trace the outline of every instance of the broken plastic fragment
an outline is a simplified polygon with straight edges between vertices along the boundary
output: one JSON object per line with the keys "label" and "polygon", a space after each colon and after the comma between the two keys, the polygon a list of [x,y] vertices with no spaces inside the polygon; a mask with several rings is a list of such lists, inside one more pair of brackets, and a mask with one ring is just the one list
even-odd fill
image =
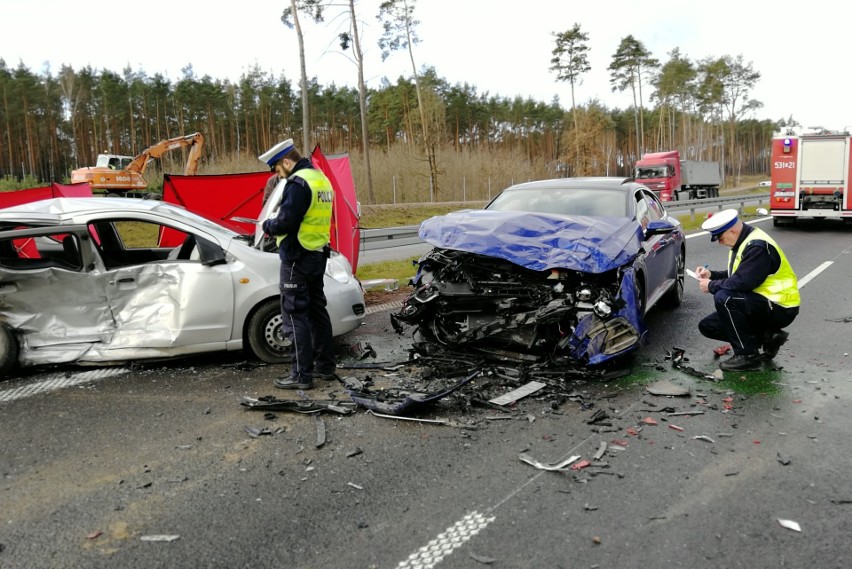
{"label": "broken plastic fragment", "polygon": [[571,466],[571,470],[580,470],[587,467],[591,465],[591,462],[585,459],[581,461],[576,463]]}
{"label": "broken plastic fragment", "polygon": [[683,432],[684,430],[683,428],[673,424],[671,424],[670,423],[669,428],[680,432]]}
{"label": "broken plastic fragment", "polygon": [[717,347],[713,351],[717,356],[721,356],[726,354],[729,353],[732,348],[729,344],[728,344]]}
{"label": "broken plastic fragment", "polygon": [[369,343],[363,342],[356,342],[351,345],[349,349],[350,355],[358,360],[363,360],[369,357],[376,358],[377,356],[375,350],[371,347]]}
{"label": "broken plastic fragment", "polygon": [[708,436],[704,435],[699,435],[691,437],[696,440],[700,440],[712,443],[716,443],[713,439]]}
{"label": "broken plastic fragment", "polygon": [[688,388],[681,386],[669,380],[661,380],[646,386],[646,390],[653,395],[662,396],[687,396],[691,393]]}
{"label": "broken plastic fragment", "polygon": [[541,470],[556,471],[565,470],[567,466],[581,458],[579,455],[570,457],[557,463],[548,464],[540,462],[525,453],[519,453],[519,459]]}
{"label": "broken plastic fragment", "polygon": [[801,532],[801,527],[797,522],[790,520],[778,519],[779,524],[783,527],[794,531]]}
{"label": "broken plastic fragment", "polygon": [[181,537],[178,535],[148,535],[144,536],[140,536],[140,541],[159,542],[171,542],[176,540]]}
{"label": "broken plastic fragment", "polygon": [[656,420],[651,417],[647,417],[641,420],[641,422],[645,424],[652,425],[656,425],[658,424]]}
{"label": "broken plastic fragment", "polygon": [[545,387],[546,384],[536,381],[532,381],[510,392],[496,398],[489,400],[490,403],[498,405],[506,405],[512,403],[537,391]]}
{"label": "broken plastic fragment", "polygon": [[475,554],[471,552],[469,556],[476,561],[483,564],[490,564],[495,563],[496,559],[488,557]]}

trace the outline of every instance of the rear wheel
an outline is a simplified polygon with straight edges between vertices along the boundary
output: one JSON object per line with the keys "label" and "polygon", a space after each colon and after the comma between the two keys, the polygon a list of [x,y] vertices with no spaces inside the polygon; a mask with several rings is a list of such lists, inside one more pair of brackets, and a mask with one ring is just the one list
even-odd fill
{"label": "rear wheel", "polygon": [[290,361],[290,342],[283,336],[282,319],[280,311],[280,305],[277,299],[270,299],[261,304],[250,318],[246,333],[249,347],[255,356],[265,363],[276,364],[286,363]]}
{"label": "rear wheel", "polygon": [[667,291],[661,299],[663,306],[670,308],[675,308],[681,305],[684,293],[685,259],[684,252],[682,249],[678,254],[676,262],[676,275],[675,282],[672,288]]}
{"label": "rear wheel", "polygon": [[0,377],[4,376],[16,367],[19,353],[19,348],[17,340],[11,330],[6,326],[0,324]]}

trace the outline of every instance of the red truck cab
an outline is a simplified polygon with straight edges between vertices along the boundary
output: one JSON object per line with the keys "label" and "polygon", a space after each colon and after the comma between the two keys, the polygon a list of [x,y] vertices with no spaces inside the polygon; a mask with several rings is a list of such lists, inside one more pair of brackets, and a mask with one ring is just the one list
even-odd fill
{"label": "red truck cab", "polygon": [[677,199],[676,192],[681,186],[680,160],[678,151],[665,151],[667,152],[648,153],[636,162],[634,169],[634,179],[638,182],[643,184],[659,196],[660,201],[672,201]]}

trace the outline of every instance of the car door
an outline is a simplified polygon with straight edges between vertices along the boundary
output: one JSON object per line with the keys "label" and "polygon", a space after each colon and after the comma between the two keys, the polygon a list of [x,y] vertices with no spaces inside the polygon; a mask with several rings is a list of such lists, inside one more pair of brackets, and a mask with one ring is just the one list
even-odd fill
{"label": "car door", "polygon": [[[232,336],[234,305],[234,286],[230,265],[224,261],[224,252],[213,239],[184,224],[166,224],[155,218],[140,216],[91,220],[89,226],[103,263],[103,271],[97,274],[98,287],[103,289],[116,326],[108,350],[133,350],[136,356],[166,355],[223,349]],[[158,241],[167,228],[181,237],[179,246],[161,248]],[[216,262],[211,262],[209,251],[219,252]]]}
{"label": "car door", "polygon": [[107,295],[104,289],[93,282],[94,252],[85,226],[50,226],[30,227],[21,225],[18,229],[0,232],[0,320],[15,331],[21,345],[21,359],[43,363],[72,361],[92,345],[108,341],[115,329]]}
{"label": "car door", "polygon": [[[673,232],[662,234],[655,234],[648,236],[644,243],[646,271],[648,278],[648,292],[649,306],[654,303],[667,290],[676,274],[676,256],[678,252]],[[638,191],[637,199],[643,202],[642,206],[648,223],[665,218],[665,212],[657,197],[650,190],[642,189]]]}

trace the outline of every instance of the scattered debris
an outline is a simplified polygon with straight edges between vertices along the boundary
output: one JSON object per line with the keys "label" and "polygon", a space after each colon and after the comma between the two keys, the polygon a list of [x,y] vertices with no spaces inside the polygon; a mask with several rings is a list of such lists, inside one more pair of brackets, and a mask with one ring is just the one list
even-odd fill
{"label": "scattered debris", "polygon": [[99,530],[96,530],[86,536],[86,539],[92,540],[97,538],[103,534],[103,532]]}
{"label": "scattered debris", "polygon": [[587,511],[595,511],[599,509],[599,507],[595,506],[591,506],[590,504],[586,503],[584,506],[584,510]]}
{"label": "scattered debris", "polygon": [[581,458],[579,455],[570,457],[557,463],[548,464],[537,461],[525,453],[519,453],[519,459],[541,470],[554,471],[561,471],[568,470],[566,467]]}
{"label": "scattered debris", "polygon": [[693,436],[692,439],[705,441],[711,443],[715,443],[715,440],[714,440],[708,436],[704,435],[696,435],[698,436]]}
{"label": "scattered debris", "polygon": [[268,395],[256,399],[249,397],[243,397],[240,403],[241,405],[250,409],[269,411],[291,411],[299,413],[310,414],[322,411],[328,411],[344,415],[352,413],[355,407],[354,403],[350,401],[311,399],[299,401],[299,400],[280,399],[274,396]]}
{"label": "scattered debris", "polygon": [[600,545],[602,541],[600,537],[598,536],[593,536],[592,540],[595,545]]}
{"label": "scattered debris", "polygon": [[452,393],[481,375],[483,371],[477,370],[464,379],[444,390],[432,394],[403,390],[386,390],[380,393],[373,393],[367,390],[358,392],[354,391],[349,391],[351,397],[355,403],[370,410],[392,415],[397,415],[404,411],[430,405]]}
{"label": "scattered debris", "polygon": [[349,458],[359,455],[363,453],[362,449],[358,447],[356,447],[356,448],[346,453],[346,457]]}
{"label": "scattered debris", "polygon": [[791,463],[791,459],[787,456],[782,454],[783,453],[778,452],[777,455],[777,459],[779,463],[785,466],[789,465]]}
{"label": "scattered debris", "polygon": [[591,466],[591,462],[588,460],[584,459],[570,466],[570,469],[575,471],[583,469],[588,467]]}
{"label": "scattered debris", "polygon": [[646,417],[640,421],[641,423],[654,426],[658,425],[657,421],[651,417],[649,416],[650,417]]}
{"label": "scattered debris", "polygon": [[376,352],[369,343],[359,341],[350,345],[349,350],[349,354],[355,359],[360,361],[365,359],[368,357],[376,358],[377,356]]}
{"label": "scattered debris", "polygon": [[797,532],[801,532],[801,527],[797,522],[790,520],[778,519],[779,524],[783,527]]}
{"label": "scattered debris", "polygon": [[181,537],[178,535],[147,535],[145,536],[141,536],[140,539],[141,541],[156,542],[171,542],[176,540]]}
{"label": "scattered debris", "polygon": [[669,428],[675,430],[679,432],[683,432],[685,430],[681,427],[673,424],[668,424]]}
{"label": "scattered debris", "polygon": [[695,377],[708,380],[715,381],[722,378],[718,378],[714,375],[701,372],[685,364],[688,360],[685,356],[685,351],[683,348],[673,347],[667,358],[671,360],[672,366],[677,369]]}
{"label": "scattered debris", "polygon": [[701,415],[705,413],[704,411],[688,411],[684,412],[673,412],[667,413],[667,416],[686,416]]}
{"label": "scattered debris", "polygon": [[646,386],[646,389],[650,394],[660,396],[687,396],[691,394],[689,388],[679,385],[670,380],[662,380],[653,383]]}
{"label": "scattered debris", "polygon": [[358,490],[362,490],[365,489],[361,486],[353,483],[352,482],[348,482],[347,485],[352,487]]}

